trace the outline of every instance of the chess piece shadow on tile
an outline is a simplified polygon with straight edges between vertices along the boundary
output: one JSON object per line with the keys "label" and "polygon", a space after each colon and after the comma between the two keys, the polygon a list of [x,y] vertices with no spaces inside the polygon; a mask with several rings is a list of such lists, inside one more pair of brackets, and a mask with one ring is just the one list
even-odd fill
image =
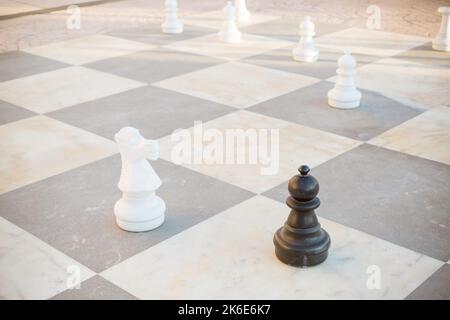
{"label": "chess piece shadow on tile", "polygon": [[319,190],[319,186],[318,182],[313,176],[309,175],[310,168],[303,164],[299,169],[299,174],[291,178],[288,185],[290,196],[286,199],[286,204],[292,209],[285,224],[275,233],[273,241],[275,246],[275,253],[279,260],[288,265],[299,267],[307,267],[319,264],[326,260],[331,241],[327,232],[321,228],[314,210],[319,207],[321,201],[317,197]]}

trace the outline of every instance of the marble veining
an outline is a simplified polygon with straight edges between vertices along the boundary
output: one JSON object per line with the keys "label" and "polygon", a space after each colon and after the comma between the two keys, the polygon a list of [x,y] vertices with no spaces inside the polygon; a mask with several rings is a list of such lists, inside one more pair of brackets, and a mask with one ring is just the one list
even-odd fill
{"label": "marble veining", "polygon": [[102,158],[117,153],[117,148],[113,142],[82,130],[44,116],[36,116],[0,126],[0,136],[4,137],[0,142],[2,153],[0,160],[0,193],[6,192],[28,184]]}
{"label": "marble veining", "polygon": [[[284,222],[289,210],[284,204],[260,196],[256,196],[171,238],[158,246],[149,249],[134,257],[102,273],[102,276],[142,299],[249,299],[353,299],[402,299],[444,263],[325,219],[319,217],[320,221],[333,238],[329,258],[321,265],[306,269],[299,269],[287,266],[278,261],[274,255],[273,247],[266,244],[272,241],[273,230]],[[381,271],[381,289],[369,289],[366,285],[369,276],[366,271],[370,265],[377,265]],[[245,227],[242,223],[242,219],[252,219],[252,228]],[[316,286],[318,282],[327,284],[322,286]],[[272,280],[261,282],[262,278]]]}
{"label": "marble veining", "polygon": [[[230,63],[222,64],[158,82],[152,84],[155,86],[180,92],[204,99],[220,103],[237,108],[246,108],[275,97],[315,83],[321,81],[315,78],[251,65],[243,63],[231,62]],[[236,94],[236,92],[241,92],[241,94]]]}
{"label": "marble veining", "polygon": [[450,150],[449,146],[450,138],[450,108],[443,106],[428,111],[390,130],[389,130],[369,141],[372,144],[393,150],[448,164],[450,165]]}
{"label": "marble veining", "polygon": [[[268,156],[273,158],[269,162],[275,167],[278,161],[278,171],[273,174],[261,174],[261,168],[268,168],[270,165],[260,162],[253,164],[247,162],[240,164],[235,162],[232,164],[208,163],[204,161],[200,164],[184,163],[182,165],[201,173],[206,174],[253,192],[259,193],[267,190],[290,178],[292,174],[292,168],[296,168],[299,163],[308,163],[311,167],[316,166],[338,155],[358,146],[361,142],[333,134],[281,120],[250,112],[241,110],[202,124],[204,132],[210,129],[217,130],[222,133],[225,138],[226,129],[258,130],[278,130],[280,144],[276,145],[276,138],[268,131]],[[170,135],[160,139],[160,149],[161,157],[172,162],[171,149],[177,142],[172,142]],[[239,151],[248,153],[258,148],[258,142],[247,144]],[[194,128],[190,128],[189,131],[193,137]],[[279,152],[279,159],[275,158],[275,152]]]}
{"label": "marble veining", "polygon": [[94,272],[45,243],[34,236],[19,228],[5,219],[0,217],[0,299],[47,299],[58,293],[63,291],[68,288],[67,284],[71,275],[68,271],[69,267],[74,268],[78,268],[81,282],[95,275]]}

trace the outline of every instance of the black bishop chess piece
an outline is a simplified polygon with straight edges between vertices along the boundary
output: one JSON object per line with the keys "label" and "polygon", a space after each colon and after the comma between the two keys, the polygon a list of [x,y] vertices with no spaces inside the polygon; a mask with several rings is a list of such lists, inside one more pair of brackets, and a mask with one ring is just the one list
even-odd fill
{"label": "black bishop chess piece", "polygon": [[290,265],[300,267],[306,267],[316,265],[321,263],[327,258],[330,245],[330,238],[327,232],[321,228],[314,210],[320,206],[320,200],[316,197],[319,191],[319,183],[313,176],[309,175],[310,167],[303,165],[297,170],[301,173],[293,177],[289,180],[288,189],[290,194],[285,203],[292,209],[285,224],[274,235],[275,252],[277,257],[284,263]]}

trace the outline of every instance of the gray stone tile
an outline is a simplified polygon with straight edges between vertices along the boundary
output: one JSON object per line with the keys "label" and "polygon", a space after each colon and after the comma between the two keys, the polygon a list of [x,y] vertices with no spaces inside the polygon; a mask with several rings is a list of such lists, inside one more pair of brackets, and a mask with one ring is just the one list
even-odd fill
{"label": "gray stone tile", "polygon": [[[364,144],[315,168],[311,172],[319,181],[321,189],[319,194],[322,204],[317,211],[318,215],[356,229],[443,261],[447,261],[450,257],[450,217],[448,213],[450,202],[448,195],[450,188],[450,166],[443,164]],[[288,195],[286,182],[265,193],[269,197],[283,202]]]}
{"label": "gray stone tile", "polygon": [[438,67],[450,67],[450,52],[437,51],[432,49],[432,45],[430,41],[429,43],[419,46],[403,52],[397,55],[393,56],[393,58],[403,59],[405,60],[431,65]]}
{"label": "gray stone tile", "polygon": [[147,86],[104,98],[63,109],[47,114],[51,117],[108,138],[113,139],[115,133],[125,126],[132,126],[138,128],[145,137],[155,139],[171,134],[176,129],[194,126],[194,121],[206,121],[237,110],[234,108],[167,90],[150,86]]}
{"label": "gray stone tile", "polygon": [[11,122],[23,119],[36,115],[35,113],[28,110],[11,104],[0,100],[0,125],[2,125]]}
{"label": "gray stone tile", "polygon": [[108,33],[108,35],[135,41],[142,42],[154,45],[166,45],[173,42],[185,40],[196,37],[198,37],[217,32],[216,30],[211,29],[197,26],[187,25],[185,23],[183,33],[179,34],[166,34],[161,32],[161,23],[151,23],[143,26],[117,30]]}
{"label": "gray stone tile", "polygon": [[327,99],[327,93],[334,85],[328,82],[320,82],[320,83],[307,87],[257,105],[249,108],[247,110],[282,119],[362,141],[366,141],[403,122],[421,113],[423,111],[416,110],[385,97],[378,93],[362,90],[362,98],[360,107],[355,109],[347,110],[338,109],[328,106]]}
{"label": "gray stone tile", "polygon": [[450,265],[444,265],[410,294],[406,299],[409,300],[450,300]]}
{"label": "gray stone tile", "polygon": [[220,59],[185,53],[163,48],[157,48],[153,50],[144,51],[120,57],[103,60],[85,65],[87,67],[147,83],[151,83],[197,70],[226,62]]}
{"label": "gray stone tile", "polygon": [[[242,60],[244,62],[288,72],[295,73],[322,79],[326,79],[336,75],[337,63],[338,59],[343,55],[343,52],[336,49],[319,47],[320,52],[318,61],[314,62],[302,62],[293,60],[292,55],[292,49],[296,46],[294,45],[289,47],[271,51],[258,55],[252,56]],[[358,67],[377,60],[381,58],[380,57],[358,54],[353,54],[358,63]]]}
{"label": "gray stone tile", "polygon": [[5,81],[23,77],[57,69],[69,66],[68,65],[60,62],[37,56],[20,51],[13,51],[11,52],[0,54],[0,81]]}
{"label": "gray stone tile", "polygon": [[[302,18],[284,17],[279,19],[273,20],[263,23],[255,24],[240,28],[241,32],[247,33],[270,37],[291,41],[298,42],[300,37],[299,34],[299,29]],[[349,28],[341,25],[325,24],[312,21],[315,23],[315,30],[316,34],[315,37],[323,36],[323,35]]]}
{"label": "gray stone tile", "polygon": [[51,298],[51,300],[137,300],[137,298],[103,278],[103,277],[97,275],[81,283],[79,289],[69,289]]}
{"label": "gray stone tile", "polygon": [[252,193],[161,159],[153,162],[153,167],[163,181],[162,187],[156,192],[167,202],[166,220],[162,226],[152,231],[141,233],[132,233],[121,230],[116,224],[112,208],[121,195],[117,187],[120,171],[120,156],[116,155],[4,194],[0,195],[0,215],[83,264],[96,272],[100,272],[224,210],[251,197]]}

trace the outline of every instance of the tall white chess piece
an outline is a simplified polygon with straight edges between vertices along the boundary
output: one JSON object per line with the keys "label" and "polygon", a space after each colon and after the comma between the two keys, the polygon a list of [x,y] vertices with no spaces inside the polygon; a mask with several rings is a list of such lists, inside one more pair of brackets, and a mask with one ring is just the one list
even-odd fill
{"label": "tall white chess piece", "polygon": [[238,29],[236,23],[236,11],[231,1],[228,1],[226,5],[223,10],[225,15],[225,19],[222,28],[218,34],[219,40],[230,43],[235,43],[240,42],[241,38],[241,33]]}
{"label": "tall white chess piece", "polygon": [[235,4],[237,17],[237,21],[241,23],[245,23],[249,21],[251,15],[247,8],[246,4],[246,0],[235,0]]}
{"label": "tall white chess piece", "polygon": [[293,50],[292,55],[293,53],[293,59],[298,61],[307,62],[313,62],[317,60],[319,55],[319,51],[314,44],[313,37],[315,34],[315,28],[314,24],[311,20],[311,18],[307,16],[300,25],[300,31],[299,33],[301,37],[299,42],[297,46]]}
{"label": "tall white chess piece", "polygon": [[356,73],[356,61],[348,50],[343,56],[339,58],[338,63],[338,69],[336,70],[337,76],[336,83],[333,89],[328,92],[328,104],[333,107],[343,109],[350,109],[358,107],[360,104],[361,97],[361,93],[357,90],[354,84],[354,80]]}
{"label": "tall white chess piece", "polygon": [[116,217],[116,221],[119,227],[125,230],[135,232],[139,232],[151,230],[158,227],[164,222],[166,207],[164,201],[160,197],[156,196],[155,191],[160,187],[162,182],[147,160],[156,160],[159,155],[159,147],[157,141],[144,139],[136,128],[129,127],[123,127],[115,136],[121,156],[122,162],[122,168],[118,187],[123,193],[122,198],[117,201],[114,207],[114,212]]}
{"label": "tall white chess piece", "polygon": [[178,18],[177,13],[178,9],[177,0],[166,0],[165,3],[165,20],[162,24],[162,31],[165,33],[171,34],[175,34],[182,33],[183,31],[183,25],[180,19]]}
{"label": "tall white chess piece", "polygon": [[442,18],[441,23],[440,30],[438,34],[434,40],[432,44],[432,48],[435,50],[442,51],[450,51],[450,7],[439,7],[438,12],[442,14]]}

